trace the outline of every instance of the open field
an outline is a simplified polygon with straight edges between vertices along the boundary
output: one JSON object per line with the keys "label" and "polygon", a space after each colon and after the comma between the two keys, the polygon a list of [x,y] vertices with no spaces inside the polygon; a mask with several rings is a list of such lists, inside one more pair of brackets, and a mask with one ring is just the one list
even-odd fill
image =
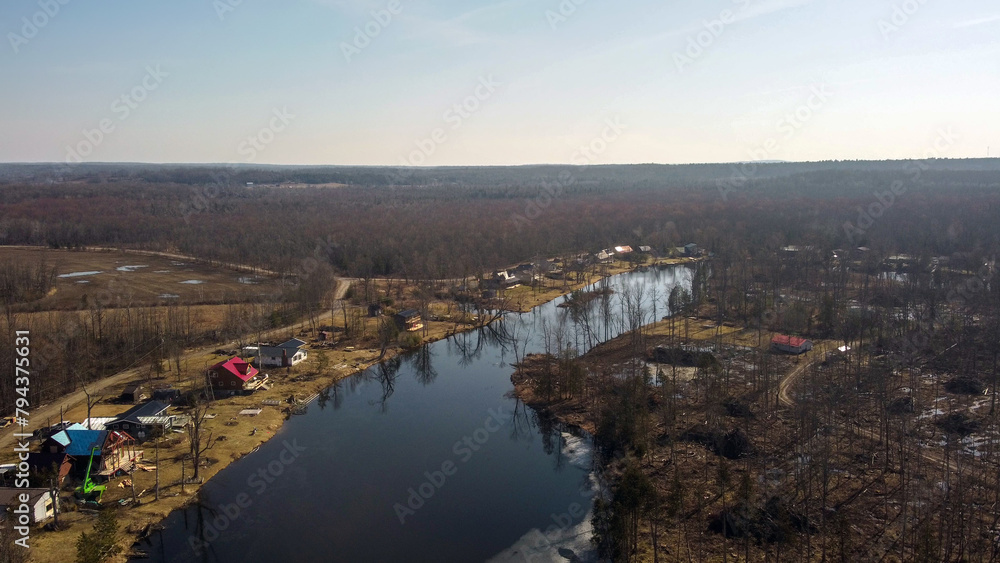
{"label": "open field", "polygon": [[57,250],[39,247],[18,247],[0,246],[0,261],[31,262],[43,261],[56,268],[58,277],[53,291],[41,299],[25,305],[27,309],[35,311],[76,309],[86,306],[89,301],[99,299],[112,305],[125,304],[132,306],[150,306],[170,304],[213,304],[244,301],[280,291],[282,283],[273,277],[255,274],[226,267],[163,256],[112,251],[85,251]]}

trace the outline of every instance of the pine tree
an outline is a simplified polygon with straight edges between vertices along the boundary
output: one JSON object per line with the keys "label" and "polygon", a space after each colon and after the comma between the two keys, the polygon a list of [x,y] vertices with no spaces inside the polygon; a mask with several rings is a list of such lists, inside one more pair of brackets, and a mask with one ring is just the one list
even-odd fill
{"label": "pine tree", "polygon": [[102,563],[111,559],[122,552],[122,548],[119,544],[119,526],[115,512],[110,509],[105,509],[99,515],[92,534],[81,533],[77,541],[77,563]]}

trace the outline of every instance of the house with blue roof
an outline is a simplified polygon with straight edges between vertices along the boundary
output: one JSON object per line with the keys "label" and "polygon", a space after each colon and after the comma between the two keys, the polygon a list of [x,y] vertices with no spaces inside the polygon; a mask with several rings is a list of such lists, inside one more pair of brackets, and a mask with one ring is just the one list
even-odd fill
{"label": "house with blue roof", "polygon": [[128,433],[111,430],[90,430],[74,428],[69,428],[53,435],[42,443],[41,452],[52,454],[64,454],[70,456],[73,460],[74,471],[78,473],[85,472],[93,455],[94,464],[91,468],[91,475],[111,476],[120,471],[129,471],[134,463],[141,459],[143,452],[135,450],[135,440]]}

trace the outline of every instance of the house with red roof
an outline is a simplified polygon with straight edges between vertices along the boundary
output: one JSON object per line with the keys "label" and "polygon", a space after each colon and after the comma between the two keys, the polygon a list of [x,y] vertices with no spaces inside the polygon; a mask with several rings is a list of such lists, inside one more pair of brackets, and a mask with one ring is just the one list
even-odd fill
{"label": "house with red roof", "polygon": [[771,344],[771,350],[775,352],[793,354],[801,354],[813,349],[812,342],[804,338],[780,334],[776,334],[772,339]]}
{"label": "house with red roof", "polygon": [[234,357],[228,360],[219,363],[209,368],[208,377],[213,390],[217,394],[221,393],[225,394],[250,393],[264,387],[269,376],[261,373],[249,363],[238,357]]}

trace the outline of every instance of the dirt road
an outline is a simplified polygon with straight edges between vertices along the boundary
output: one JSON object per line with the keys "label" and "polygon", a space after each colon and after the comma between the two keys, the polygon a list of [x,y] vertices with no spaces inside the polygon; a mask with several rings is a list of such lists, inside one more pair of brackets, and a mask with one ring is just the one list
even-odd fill
{"label": "dirt road", "polygon": [[795,401],[791,394],[793,386],[797,383],[803,373],[810,367],[825,356],[826,352],[834,347],[834,343],[827,341],[820,341],[815,343],[813,350],[809,352],[808,360],[799,364],[788,373],[779,383],[778,398],[780,405],[789,408],[794,407]]}
{"label": "dirt road", "polygon": [[[68,410],[86,401],[86,393],[81,389],[50,403],[30,408],[29,432],[42,427],[49,421],[56,424],[60,419],[60,412]],[[142,377],[148,368],[144,365],[128,369],[88,385],[88,390],[92,397],[105,397],[117,395],[122,387],[131,381]],[[190,350],[183,355],[184,360],[202,356],[218,348],[232,348],[238,345],[234,340],[226,343],[219,343]],[[0,431],[0,448],[5,448],[14,442],[14,433],[22,431],[20,427],[12,425]],[[263,332],[263,336],[267,337],[289,331],[298,331],[307,326],[310,322],[306,320],[287,326]],[[351,280],[339,279],[334,294],[336,301],[342,300],[351,285]],[[332,317],[332,310],[327,310],[317,317],[317,324],[327,323]]]}
{"label": "dirt road", "polygon": [[[786,374],[779,384],[778,399],[781,406],[788,408],[792,408],[797,404],[792,394],[793,388],[807,369],[824,357],[827,351],[832,350],[836,345],[832,342],[818,342],[811,353],[812,357],[807,361],[798,365]],[[947,462],[943,453],[927,448],[918,448],[915,454],[922,460],[928,460],[944,468],[945,466],[954,471],[957,467],[952,461]],[[873,430],[852,425],[849,430],[859,436],[877,442],[881,440],[879,433]]]}

